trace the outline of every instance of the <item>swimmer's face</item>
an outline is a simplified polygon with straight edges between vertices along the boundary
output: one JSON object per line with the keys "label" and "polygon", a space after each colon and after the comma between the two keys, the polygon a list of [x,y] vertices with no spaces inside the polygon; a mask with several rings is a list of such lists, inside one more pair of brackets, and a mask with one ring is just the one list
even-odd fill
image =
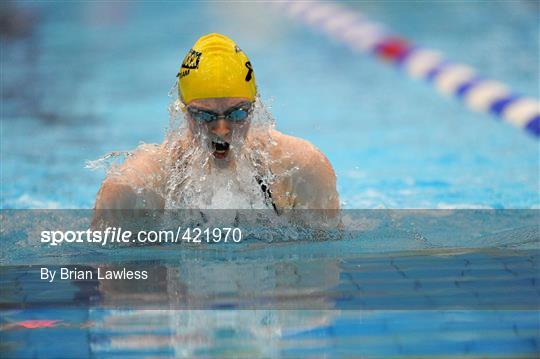
{"label": "swimmer's face", "polygon": [[216,159],[221,160],[228,160],[231,151],[242,143],[246,136],[250,125],[250,109],[252,105],[248,99],[242,98],[212,98],[210,99],[197,99],[190,102],[186,107],[186,112],[190,130],[197,138],[205,142],[201,145],[207,145]]}

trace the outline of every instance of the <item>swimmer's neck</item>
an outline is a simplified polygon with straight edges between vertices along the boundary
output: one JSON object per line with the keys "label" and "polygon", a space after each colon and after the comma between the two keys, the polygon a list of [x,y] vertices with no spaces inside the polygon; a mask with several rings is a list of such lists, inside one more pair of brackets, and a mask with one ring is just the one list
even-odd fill
{"label": "swimmer's neck", "polygon": [[[221,171],[232,172],[236,172],[236,162],[234,158],[220,159],[215,158],[212,154],[210,154],[211,158],[209,162],[210,166],[209,167],[210,171],[216,170]],[[229,153],[229,157],[233,157],[233,153]]]}

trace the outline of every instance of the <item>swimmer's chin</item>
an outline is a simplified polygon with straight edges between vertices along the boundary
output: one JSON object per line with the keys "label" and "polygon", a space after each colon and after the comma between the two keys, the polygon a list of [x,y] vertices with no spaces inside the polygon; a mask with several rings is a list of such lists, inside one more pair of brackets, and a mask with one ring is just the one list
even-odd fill
{"label": "swimmer's chin", "polygon": [[212,153],[215,159],[223,161],[227,161],[229,158],[230,150],[225,150],[227,151],[215,151]]}

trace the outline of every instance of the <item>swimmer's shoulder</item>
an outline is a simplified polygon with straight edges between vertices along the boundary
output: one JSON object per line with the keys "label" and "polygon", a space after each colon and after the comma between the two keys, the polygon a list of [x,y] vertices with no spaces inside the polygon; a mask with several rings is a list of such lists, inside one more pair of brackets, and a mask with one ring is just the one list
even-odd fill
{"label": "swimmer's shoulder", "polygon": [[[95,209],[129,209],[140,208],[142,203],[144,208],[163,208],[164,204],[164,200],[160,194],[162,190],[165,176],[163,174],[163,159],[164,149],[163,145],[147,144],[142,144],[129,154],[124,162],[120,165],[112,167],[103,182],[96,196]],[[99,218],[104,213],[96,213],[95,219]]]}
{"label": "swimmer's shoulder", "polygon": [[308,166],[322,167],[331,172],[331,175],[334,175],[332,167],[325,155],[315,146],[310,142],[304,139],[284,134],[276,130],[272,130],[271,136],[274,143],[271,147],[271,153],[272,157],[281,159],[281,162],[287,163],[291,166],[299,166],[303,167]]}
{"label": "swimmer's shoulder", "polygon": [[165,165],[166,157],[166,148],[165,144],[141,144],[127,156],[126,160],[117,168],[111,172],[108,176],[110,180],[116,179],[136,185],[143,185],[144,182],[152,182],[161,177]]}
{"label": "swimmer's shoulder", "polygon": [[291,184],[292,188],[295,193],[295,206],[306,208],[317,208],[322,209],[339,208],[339,197],[336,190],[336,176],[331,164],[327,158],[318,148],[308,141],[303,139],[281,133],[278,131],[272,131],[271,135],[274,143],[270,152],[274,163],[278,164],[279,169],[276,168],[278,173],[289,173],[292,181]]}
{"label": "swimmer's shoulder", "polygon": [[166,148],[165,144],[140,144],[135,150],[129,158],[127,158],[125,162],[127,166],[136,167],[140,170],[146,173],[154,172],[162,168],[166,159]]}

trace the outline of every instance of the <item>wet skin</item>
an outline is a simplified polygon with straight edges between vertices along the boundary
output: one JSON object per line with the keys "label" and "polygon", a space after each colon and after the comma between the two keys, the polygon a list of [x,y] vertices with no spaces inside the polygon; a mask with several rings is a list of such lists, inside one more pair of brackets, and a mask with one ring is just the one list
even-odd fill
{"label": "wet skin", "polygon": [[[235,168],[232,152],[235,148],[229,145],[234,137],[244,140],[242,146],[248,146],[248,151],[260,151],[263,147],[268,152],[270,163],[264,165],[268,166],[277,179],[270,186],[273,201],[278,209],[302,208],[307,209],[324,209],[336,214],[339,207],[339,198],[336,188],[336,178],[331,165],[324,155],[308,141],[286,135],[274,130],[264,134],[257,134],[249,132],[250,124],[249,118],[242,122],[228,121],[221,116],[218,120],[206,123],[199,123],[186,114],[189,130],[174,146],[178,151],[170,151],[171,144],[166,142],[159,145],[142,145],[114,173],[107,176],[96,197],[95,209],[133,209],[138,208],[161,209],[165,207],[164,188],[171,164],[179,158],[178,152],[182,153],[184,144],[189,143],[191,139],[197,139],[199,145],[208,147],[212,153],[215,160],[213,166],[218,169],[225,167]],[[216,98],[212,99],[193,100],[187,105],[202,110],[206,110],[220,115],[226,113],[229,109],[249,101],[244,98]]]}

